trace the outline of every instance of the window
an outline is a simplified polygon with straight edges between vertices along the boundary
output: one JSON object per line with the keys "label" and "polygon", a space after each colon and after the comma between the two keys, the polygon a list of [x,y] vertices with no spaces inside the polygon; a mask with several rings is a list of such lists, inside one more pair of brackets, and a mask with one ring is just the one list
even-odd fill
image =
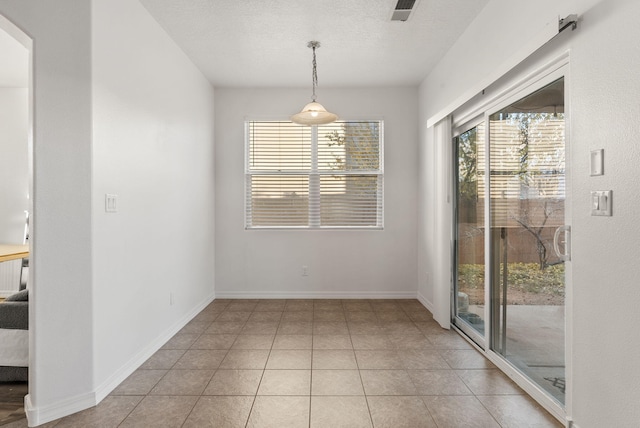
{"label": "window", "polygon": [[248,121],[246,125],[246,162],[245,167],[246,189],[245,228],[378,228],[383,228],[383,170],[382,147],[383,121],[341,121],[326,125],[306,127],[287,122]]}

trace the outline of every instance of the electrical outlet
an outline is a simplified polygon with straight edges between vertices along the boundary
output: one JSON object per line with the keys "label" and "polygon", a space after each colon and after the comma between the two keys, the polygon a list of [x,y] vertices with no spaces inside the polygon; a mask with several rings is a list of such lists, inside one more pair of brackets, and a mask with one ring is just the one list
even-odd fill
{"label": "electrical outlet", "polygon": [[175,301],[174,298],[174,293],[172,292],[170,292],[169,298],[170,298],[169,300],[170,306],[173,306]]}
{"label": "electrical outlet", "polygon": [[308,266],[304,265],[302,267],[302,276],[309,276],[309,271]]}

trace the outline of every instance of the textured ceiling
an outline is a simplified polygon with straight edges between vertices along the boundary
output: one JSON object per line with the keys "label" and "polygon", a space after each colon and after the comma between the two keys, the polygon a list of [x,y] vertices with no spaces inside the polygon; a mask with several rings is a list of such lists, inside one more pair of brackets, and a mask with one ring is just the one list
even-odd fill
{"label": "textured ceiling", "polygon": [[397,0],[141,0],[142,3],[215,86],[234,87],[302,87],[311,85],[311,50],[305,46],[309,40],[319,40],[322,46],[317,51],[319,87],[402,85],[418,85],[489,0],[419,0],[408,22],[391,22],[390,17]]}

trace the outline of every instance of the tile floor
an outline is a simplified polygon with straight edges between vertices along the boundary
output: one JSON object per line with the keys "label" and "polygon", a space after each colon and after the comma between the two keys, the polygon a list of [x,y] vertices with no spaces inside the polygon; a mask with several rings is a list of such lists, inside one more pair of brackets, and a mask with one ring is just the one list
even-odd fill
{"label": "tile floor", "polygon": [[[314,428],[403,427],[558,427],[562,426],[456,333],[442,329],[433,321],[432,316],[417,300],[215,300],[96,407],[44,425],[48,427],[310,427]],[[26,420],[5,425],[10,428],[26,427]]]}

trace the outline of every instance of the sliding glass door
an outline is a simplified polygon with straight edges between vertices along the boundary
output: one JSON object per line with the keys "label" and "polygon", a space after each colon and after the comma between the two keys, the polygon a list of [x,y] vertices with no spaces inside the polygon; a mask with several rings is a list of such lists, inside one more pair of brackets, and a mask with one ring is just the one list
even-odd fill
{"label": "sliding glass door", "polygon": [[486,111],[473,122],[454,133],[455,185],[453,323],[482,347],[516,370],[538,390],[561,407],[565,401],[565,271],[569,257],[569,228],[566,223],[566,199],[564,77],[537,87],[524,97],[515,97]]}
{"label": "sliding glass door", "polygon": [[490,182],[490,233],[491,251],[490,260],[492,332],[491,348],[558,401],[564,404],[565,382],[565,319],[564,315],[565,257],[554,252],[553,239],[564,239],[565,221],[565,147],[564,80],[560,79],[535,92],[492,113],[489,117]]}
{"label": "sliding glass door", "polygon": [[473,125],[464,127],[462,132],[454,138],[455,150],[455,227],[454,236],[455,260],[454,279],[455,289],[454,308],[454,323],[477,342],[484,342],[485,330],[485,253],[484,249],[485,235],[484,195],[485,183],[485,130],[484,121]]}

